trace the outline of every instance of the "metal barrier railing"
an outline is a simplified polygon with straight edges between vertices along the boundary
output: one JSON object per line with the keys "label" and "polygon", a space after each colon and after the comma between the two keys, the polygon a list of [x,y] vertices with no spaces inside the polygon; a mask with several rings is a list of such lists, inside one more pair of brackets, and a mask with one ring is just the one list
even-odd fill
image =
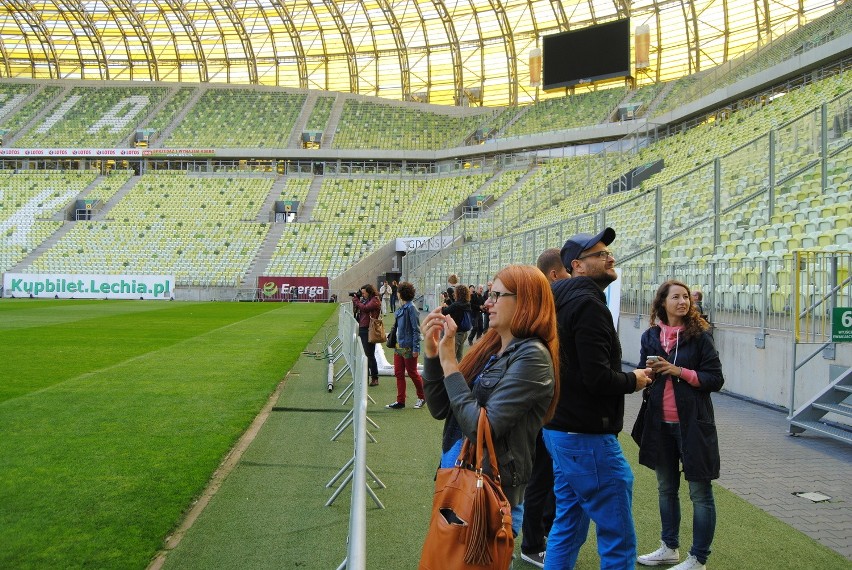
{"label": "metal barrier railing", "polygon": [[352,457],[325,486],[331,488],[347,471],[351,470],[326,503],[329,507],[350,482],[352,488],[346,558],[337,569],[362,570],[366,569],[366,498],[368,493],[379,508],[385,508],[367,481],[368,473],[380,488],[386,487],[366,464],[366,438],[376,441],[367,429],[367,422],[379,427],[367,417],[367,405],[369,397],[367,391],[367,360],[358,336],[358,330],[349,305],[342,304],[339,311],[338,338],[329,345],[330,365],[328,387],[330,392],[333,388],[333,383],[343,375],[333,373],[335,355],[342,355],[345,361],[342,370],[351,372],[352,382],[339,397],[344,396],[344,405],[351,399],[353,404],[352,409],[335,429],[334,441],[349,425],[353,426],[354,452]]}

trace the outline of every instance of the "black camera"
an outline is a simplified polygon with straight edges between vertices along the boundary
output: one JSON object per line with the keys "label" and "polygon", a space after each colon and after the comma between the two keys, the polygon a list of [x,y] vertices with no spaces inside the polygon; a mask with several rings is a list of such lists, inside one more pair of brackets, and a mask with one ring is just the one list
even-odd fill
{"label": "black camera", "polygon": [[359,297],[360,295],[360,293],[358,292],[350,292],[347,294],[351,297]]}

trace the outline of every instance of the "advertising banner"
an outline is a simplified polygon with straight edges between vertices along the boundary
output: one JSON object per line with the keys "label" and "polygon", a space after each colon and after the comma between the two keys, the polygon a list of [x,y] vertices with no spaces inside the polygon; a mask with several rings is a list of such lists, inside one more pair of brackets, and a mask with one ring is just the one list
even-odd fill
{"label": "advertising banner", "polygon": [[3,297],[52,298],[144,299],[161,300],[168,300],[172,298],[175,279],[173,275],[160,276],[144,275],[54,274],[33,274],[5,273],[3,283]]}
{"label": "advertising banner", "polygon": [[261,276],[258,280],[259,301],[297,302],[327,302],[329,297],[329,279],[325,277],[311,277]]}
{"label": "advertising banner", "polygon": [[162,157],[210,157],[215,156],[215,150],[202,148],[150,149],[122,148],[102,149],[98,148],[0,148],[0,157],[47,158],[69,157],[74,158],[136,158],[151,157],[155,158]]}

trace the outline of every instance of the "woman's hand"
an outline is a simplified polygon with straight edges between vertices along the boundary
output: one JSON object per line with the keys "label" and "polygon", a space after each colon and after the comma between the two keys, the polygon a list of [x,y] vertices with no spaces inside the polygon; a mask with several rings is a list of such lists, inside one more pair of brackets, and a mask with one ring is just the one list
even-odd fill
{"label": "woman's hand", "polygon": [[444,318],[443,331],[443,336],[438,343],[438,353],[444,374],[445,378],[458,370],[458,362],[456,358],[456,352],[455,341],[457,329],[457,325],[450,315],[440,315]]}
{"label": "woman's hand", "polygon": [[445,317],[441,312],[441,308],[439,307],[430,312],[424,319],[420,328],[424,338],[422,348],[424,355],[429,358],[433,358],[438,355],[438,343],[446,321]]}
{"label": "woman's hand", "polygon": [[654,377],[666,376],[679,377],[681,373],[681,368],[670,363],[663,358],[664,357],[649,357],[646,362],[646,365],[653,370]]}

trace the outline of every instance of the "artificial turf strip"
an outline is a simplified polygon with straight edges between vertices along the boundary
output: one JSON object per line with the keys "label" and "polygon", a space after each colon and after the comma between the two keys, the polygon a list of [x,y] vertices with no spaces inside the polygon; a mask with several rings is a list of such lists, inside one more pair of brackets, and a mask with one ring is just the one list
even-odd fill
{"label": "artificial turf strip", "polygon": [[[334,428],[348,410],[337,397],[348,378],[331,395],[325,391],[326,363],[303,355],[295,366],[273,412],[240,463],[175,550],[166,557],[165,569],[186,570],[267,568],[336,568],[345,559],[350,489],[345,490],[331,507],[323,506],[334,490],[324,486],[353,454],[351,427],[337,442],[330,441]],[[383,407],[396,399],[395,379],[382,376],[380,386],[368,390],[377,403],[368,405],[368,414],[382,429],[370,428],[379,443],[367,443],[367,463],[388,488],[373,487],[386,508],[381,511],[367,498],[367,567],[378,570],[416,569],[431,510],[434,472],[438,462],[442,423],[432,419],[427,410],[411,409],[415,396],[410,380],[407,388],[408,408],[396,412]],[[799,569],[804,567],[826,569],[852,568],[850,561],[715,484],[718,522],[709,569]],[[636,476],[634,492],[634,513],[640,554],[659,547],[659,519],[654,472],[637,464],[637,447],[625,434],[619,438]],[[681,559],[686,557],[691,541],[691,507],[685,482],[682,488]],[[593,524],[576,566],[577,570],[597,570],[599,566]],[[517,558],[513,569],[535,568]],[[520,553],[520,537],[516,542],[516,553]]]}
{"label": "artificial turf strip", "polygon": [[0,302],[0,511],[0,568],[144,568],[221,460],[334,309],[330,304],[169,303],[106,301],[44,301],[16,300]]}

